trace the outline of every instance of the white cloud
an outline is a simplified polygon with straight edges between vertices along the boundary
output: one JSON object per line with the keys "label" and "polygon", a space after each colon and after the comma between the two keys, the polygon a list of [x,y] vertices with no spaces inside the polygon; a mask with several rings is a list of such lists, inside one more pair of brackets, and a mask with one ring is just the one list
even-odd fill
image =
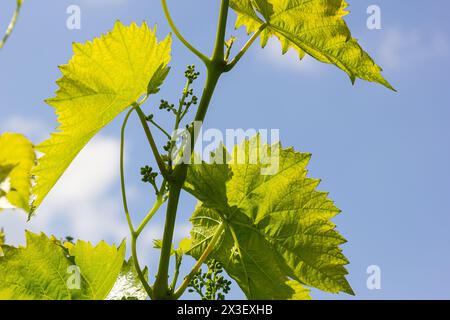
{"label": "white cloud", "polygon": [[275,38],[271,38],[268,42],[267,46],[261,51],[263,52],[258,52],[257,58],[258,56],[265,63],[269,63],[279,68],[282,68],[289,71],[293,71],[302,74],[310,76],[313,75],[322,75],[326,70],[327,66],[311,57],[312,56],[307,55],[300,61],[298,54],[295,50],[291,49],[283,56],[280,42]]}
{"label": "white cloud", "polygon": [[49,128],[40,122],[33,119],[26,118],[18,116],[13,116],[8,118],[0,123],[1,132],[9,132],[22,133],[34,142],[38,142],[42,141],[49,136],[50,128]]}
{"label": "white cloud", "polygon": [[440,32],[426,32],[418,30],[403,30],[399,28],[395,28],[387,30],[380,47],[380,64],[389,69],[398,68],[405,68],[412,67],[419,64],[431,62],[435,59],[446,57],[450,52],[450,44],[448,36]]}

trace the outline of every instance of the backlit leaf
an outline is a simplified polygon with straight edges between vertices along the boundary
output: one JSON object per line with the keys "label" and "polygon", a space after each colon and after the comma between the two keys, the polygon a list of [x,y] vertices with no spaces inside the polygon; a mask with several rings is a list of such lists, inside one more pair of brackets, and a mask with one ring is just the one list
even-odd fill
{"label": "backlit leaf", "polygon": [[[254,138],[235,148],[228,164],[214,164],[190,165],[185,189],[201,201],[191,219],[194,227],[191,233],[193,240],[191,255],[198,258],[217,232],[221,232],[221,237],[211,257],[222,263],[228,274],[235,279],[249,299],[283,299],[306,298],[306,292],[301,284],[334,293],[343,292],[354,293],[345,278],[347,272],[344,266],[348,263],[339,246],[346,241],[335,229],[335,225],[329,220],[340,212],[328,198],[327,193],[316,191],[319,181],[307,177],[306,167],[311,155],[297,152],[292,149],[282,149],[279,145],[270,146],[260,143],[259,138]],[[278,169],[270,175],[262,175],[263,169],[277,161],[277,149],[279,150]]]}
{"label": "backlit leaf", "polygon": [[0,257],[0,300],[68,300],[72,298],[72,292],[68,289],[67,282],[69,275],[68,271],[72,263],[66,256],[65,250],[43,234],[38,235],[27,232],[26,236],[27,246],[16,248],[3,245],[4,257]]}
{"label": "backlit leaf", "polygon": [[35,163],[35,154],[33,146],[31,142],[21,134],[9,133],[5,133],[0,136],[0,209],[20,208],[28,212],[30,211],[31,174],[31,170]]}
{"label": "backlit leaf", "polygon": [[103,241],[94,247],[91,243],[83,241],[77,241],[77,243],[69,249],[69,253],[74,259],[75,264],[80,268],[82,276],[85,281],[85,287],[83,290],[90,300],[102,300],[107,297],[114,285],[122,269],[124,263],[125,253],[125,244],[123,243],[118,249],[114,246],[110,246]]}
{"label": "backlit leaf", "polygon": [[346,10],[348,4],[343,0],[230,0],[230,6],[237,14],[236,29],[244,25],[249,33],[257,32],[262,25],[268,25],[260,35],[262,48],[266,46],[270,37],[277,37],[281,43],[283,54],[293,47],[298,53],[300,58],[307,54],[322,62],[335,65],[347,73],[353,82],[358,78],[369,81],[379,83],[393,90],[393,88],[381,75],[382,70],[365,51],[361,48],[356,39],[352,38],[351,33],[343,17],[348,14]]}
{"label": "backlit leaf", "polygon": [[156,29],[151,30],[145,23],[140,27],[135,24],[127,27],[118,21],[110,33],[85,44],[73,44],[74,56],[70,62],[60,68],[64,77],[57,81],[59,88],[55,97],[47,101],[56,111],[60,125],[59,132],[53,133],[50,139],[37,146],[38,150],[45,155],[39,159],[39,164],[33,171],[37,182],[33,192],[36,198],[34,205],[39,206],[43,200],[73,160],[94,135],[107,125],[117,116],[147,93],[155,93],[167,74],[170,55],[171,37],[167,37],[164,41],[158,42],[156,36]]}
{"label": "backlit leaf", "polygon": [[58,240],[53,237],[49,238],[44,234],[37,235],[27,231],[26,236],[26,246],[17,248],[3,245],[4,256],[0,258],[0,300],[88,300],[97,299],[102,300],[106,298],[118,277],[122,266],[125,253],[125,246],[123,245],[118,249],[114,246],[109,246],[102,242],[98,246],[94,247],[88,243],[79,241],[76,245],[65,246]]}

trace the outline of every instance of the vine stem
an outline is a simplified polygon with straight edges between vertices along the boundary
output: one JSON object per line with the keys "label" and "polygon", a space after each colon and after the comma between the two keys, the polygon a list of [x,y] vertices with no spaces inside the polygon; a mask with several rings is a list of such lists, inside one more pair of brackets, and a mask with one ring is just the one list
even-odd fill
{"label": "vine stem", "polygon": [[180,123],[182,120],[184,116],[184,114],[182,114],[182,109],[187,98],[189,86],[190,84],[189,80],[188,80],[183,91],[183,95],[179,102],[179,104],[177,112],[175,125],[173,131],[176,132],[179,128]]}
{"label": "vine stem", "polygon": [[169,289],[174,290],[177,283],[180,271],[180,265],[176,264],[178,263],[176,261],[175,267],[175,271],[172,282]]}
{"label": "vine stem", "polygon": [[167,171],[166,165],[162,159],[155,141],[147,122],[146,116],[145,115],[140,107],[140,104],[136,103],[133,107],[136,111],[138,115],[145,133],[157,163],[159,169],[163,177],[167,180],[169,180],[169,174]]}
{"label": "vine stem", "polygon": [[174,298],[176,299],[180,298],[187,288],[194,277],[198,272],[202,265],[208,258],[214,249],[224,230],[224,226],[225,225],[221,224],[216,231],[216,232],[205,250],[200,257],[191,271],[186,277],[180,287],[176,290],[174,294]]}
{"label": "vine stem", "polygon": [[221,5],[219,17],[219,23],[218,23],[216,39],[212,60],[213,62],[217,62],[224,63],[225,52],[224,48],[225,44],[225,38],[227,22],[229,9],[229,0],[222,0]]}
{"label": "vine stem", "polygon": [[163,186],[154,205],[136,230],[137,231],[131,231],[132,236],[131,240],[132,254],[134,265],[139,278],[145,289],[150,298],[153,299],[153,288],[149,285],[148,281],[143,273],[139,263],[137,251],[137,241],[140,235],[150,221],[165,201],[164,201],[163,197],[165,181],[164,180]]}
{"label": "vine stem", "polygon": [[[158,270],[154,287],[154,297],[157,299],[175,299],[169,287],[168,278],[168,272],[170,261],[173,238],[179,201],[181,190],[186,179],[188,166],[185,164],[180,164],[175,167],[173,174],[173,180],[169,182],[169,198],[167,208],[165,225],[160,258]],[[224,47],[229,5],[229,0],[222,0],[221,4],[218,27],[215,46],[212,59],[205,63],[207,70],[207,79],[203,93],[195,119],[197,121],[203,123],[209,106],[220,76],[225,72],[226,63],[224,60]],[[192,140],[190,153],[192,154],[195,143],[198,138],[198,132],[194,132],[194,128],[190,128]],[[165,0],[162,0],[164,6]]]}
{"label": "vine stem", "polygon": [[176,26],[170,14],[170,12],[167,5],[166,0],[162,0],[162,4],[165,16],[171,28],[179,40],[194,54],[198,57],[207,65],[210,63],[210,59],[207,57],[193,46],[190,42],[185,39]]}
{"label": "vine stem", "polygon": [[139,263],[137,252],[137,240],[138,236],[136,234],[132,234],[131,244],[133,261],[134,262],[134,266],[140,280],[143,285],[146,292],[151,299],[154,299],[153,288],[149,285],[148,280],[143,273]]}
{"label": "vine stem", "polygon": [[128,121],[131,115],[134,110],[133,106],[126,115],[122,125],[121,132],[120,155],[120,173],[121,187],[122,199],[124,210],[129,228],[131,233],[134,234],[135,232],[130,214],[128,204],[126,192],[126,188],[124,168],[124,160],[125,138],[125,132]]}
{"label": "vine stem", "polygon": [[151,123],[166,136],[169,140],[172,139],[172,136],[158,124],[153,120],[149,120],[150,124]]}
{"label": "vine stem", "polygon": [[4,36],[2,40],[0,42],[0,49],[2,49],[15,28],[17,22],[22,6],[23,0],[17,0],[16,3],[16,8],[11,19]]}
{"label": "vine stem", "polygon": [[249,48],[250,48],[260,35],[267,27],[267,23],[265,23],[261,25],[261,26],[252,36],[240,51],[231,62],[227,65],[226,69],[226,73],[227,72],[231,71],[245,54]]}
{"label": "vine stem", "polygon": [[157,199],[152,208],[148,213],[134,233],[138,238],[147,225],[151,220],[156,213],[164,203],[163,195],[165,182],[164,182],[160,192],[157,197]]}
{"label": "vine stem", "polygon": [[120,157],[120,174],[122,198],[124,210],[131,235],[131,247],[134,266],[140,280],[149,297],[153,298],[153,290],[144,275],[140,266],[137,251],[137,242],[138,238],[144,229],[159,209],[165,202],[164,198],[165,186],[167,182],[166,180],[163,181],[162,186],[157,196],[157,200],[144,219],[136,230],[134,228],[129,210],[126,192],[126,188],[124,168],[125,133],[127,124],[132,113],[139,108],[139,103],[135,103],[127,113],[124,119],[121,130]]}
{"label": "vine stem", "polygon": [[125,136],[125,132],[128,121],[131,115],[135,110],[136,106],[133,106],[127,113],[122,125],[121,132],[120,157],[120,168],[121,188],[123,204],[124,210],[130,231],[131,235],[131,244],[133,261],[137,274],[147,293],[151,298],[153,295],[153,290],[149,284],[142,271],[139,264],[136,245],[137,239],[139,235],[136,232],[133,225],[128,206],[126,191],[126,187],[124,169],[124,158]]}

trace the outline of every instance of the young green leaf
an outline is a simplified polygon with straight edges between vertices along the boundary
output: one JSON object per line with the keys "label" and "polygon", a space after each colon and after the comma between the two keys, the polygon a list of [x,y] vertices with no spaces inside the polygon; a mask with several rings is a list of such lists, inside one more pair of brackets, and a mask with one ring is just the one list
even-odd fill
{"label": "young green leaf", "polygon": [[294,291],[295,292],[290,299],[293,300],[311,300],[310,291],[308,288],[306,288],[298,282],[293,280],[291,280],[285,283],[290,286]]}
{"label": "young green leaf", "polygon": [[0,209],[13,208],[19,208],[29,212],[30,208],[31,174],[31,170],[35,163],[36,158],[33,146],[31,142],[21,134],[5,133],[0,136]]}
{"label": "young green leaf", "polygon": [[27,244],[25,248],[21,247],[17,248],[6,246],[3,247],[4,257],[0,257],[0,300],[68,300],[72,298],[72,294],[68,288],[66,283],[69,277],[67,270],[72,264],[70,260],[66,257],[65,250],[43,234],[38,235],[27,232],[26,236]]}
{"label": "young green leaf", "polygon": [[[139,279],[138,275],[134,266],[134,262],[132,256],[128,261],[124,263],[121,271],[114,286],[106,299],[109,300],[147,300],[148,296],[142,284]],[[148,270],[146,267],[143,272],[145,278],[148,278]]]}
{"label": "young green leaf", "polygon": [[[15,248],[8,246],[3,246],[4,256],[0,258],[0,300],[82,300],[105,299],[117,279],[121,269],[125,252],[124,244],[118,250],[103,243],[94,248],[89,243],[79,242],[75,245],[68,243],[64,245],[58,240],[54,238],[49,238],[44,234],[37,235],[27,231],[26,236],[26,247]],[[69,255],[71,250],[75,256]]]}
{"label": "young green leaf", "polygon": [[69,248],[69,253],[74,259],[75,264],[79,267],[82,272],[83,279],[85,280],[85,288],[82,289],[88,296],[89,300],[104,300],[108,295],[116,282],[124,264],[125,252],[125,246],[124,242],[117,250],[116,246],[110,246],[102,241],[95,247],[88,242],[82,241],[77,241],[77,243]]}
{"label": "young green leaf", "polygon": [[144,23],[140,27],[135,24],[127,27],[118,21],[110,33],[85,44],[73,44],[74,55],[70,63],[61,67],[63,77],[58,81],[59,89],[55,97],[47,101],[56,111],[60,123],[59,132],[53,133],[50,139],[37,146],[38,150],[44,154],[33,172],[36,177],[36,184],[32,191],[36,198],[34,203],[35,207],[39,206],[43,200],[73,160],[94,135],[113,120],[118,115],[140,99],[144,95],[157,91],[168,71],[167,65],[170,60],[171,36],[158,43],[156,36],[156,29],[152,30]]}
{"label": "young green leaf", "polygon": [[343,17],[348,13],[346,9],[348,5],[345,0],[230,0],[230,7],[237,12],[236,29],[244,25],[249,33],[257,32],[262,26],[266,26],[260,35],[262,47],[265,47],[270,37],[277,37],[281,43],[283,54],[293,47],[298,53],[300,58],[307,54],[322,62],[335,65],[347,73],[353,82],[358,78],[369,81],[379,83],[394,91],[393,87],[381,75],[382,70],[365,51],[361,48],[356,39],[352,38],[351,33]]}
{"label": "young green leaf", "polygon": [[345,277],[347,260],[338,247],[346,241],[335,229],[335,225],[329,220],[340,212],[328,198],[327,194],[316,190],[320,182],[306,177],[310,155],[296,152],[292,149],[282,149],[279,153],[279,172],[272,175],[261,175],[262,170],[272,157],[271,150],[276,150],[277,145],[270,147],[263,143],[256,137],[235,148],[228,165],[214,164],[190,165],[185,189],[201,201],[191,220],[194,226],[192,232],[193,242],[191,254],[196,258],[200,256],[216,233],[220,231],[221,237],[211,257],[221,262],[229,275],[234,278],[249,299],[286,299],[304,297],[305,290],[300,283],[326,291],[335,293],[342,292],[354,294]]}
{"label": "young green leaf", "polygon": [[192,247],[192,239],[190,238],[183,238],[180,242],[177,250],[181,253],[184,254],[189,251]]}

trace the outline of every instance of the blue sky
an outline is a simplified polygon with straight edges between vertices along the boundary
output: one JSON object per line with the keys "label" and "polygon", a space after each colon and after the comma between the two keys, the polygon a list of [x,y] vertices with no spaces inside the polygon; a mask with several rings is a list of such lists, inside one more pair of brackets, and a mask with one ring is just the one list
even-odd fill
{"label": "blue sky", "polygon": [[[215,96],[205,124],[207,128],[273,128],[280,129],[282,144],[314,154],[310,165],[310,176],[323,179],[320,189],[329,191],[331,197],[344,212],[334,220],[348,241],[343,250],[351,262],[349,280],[359,299],[450,299],[450,201],[450,125],[450,95],[448,75],[450,71],[450,23],[448,16],[450,5],[446,0],[423,1],[349,0],[351,14],[346,18],[356,38],[384,69],[384,74],[399,92],[394,93],[378,85],[359,81],[353,87],[346,75],[335,67],[308,60],[299,63],[293,52],[281,57],[278,44],[272,41],[264,51],[255,45],[232,74],[225,75]],[[170,31],[165,21],[159,1],[125,0],[48,0],[30,1],[25,2],[18,26],[9,42],[0,53],[0,131],[24,132],[35,142],[41,142],[56,125],[56,117],[43,100],[53,96],[60,73],[57,66],[71,59],[71,42],[83,42],[110,30],[117,19],[125,23],[146,20],[151,25],[158,24],[158,36],[162,39]],[[61,237],[68,235],[96,242],[102,239],[117,243],[127,235],[126,223],[121,210],[118,175],[118,144],[120,117],[90,143],[56,187],[31,223],[25,223],[25,215],[18,212],[5,212],[0,215],[0,226],[4,226],[10,243],[23,243],[23,230],[44,231]],[[204,52],[211,52],[219,1],[201,0],[170,1],[174,17],[184,34]],[[130,125],[127,152],[127,160],[130,200],[137,222],[151,204],[151,190],[139,182],[139,167],[150,162],[150,156],[140,145],[146,142],[136,121]],[[160,94],[149,101],[145,110],[152,110],[161,97],[176,101],[184,83],[183,72],[186,65],[199,62],[176,41],[173,48],[172,71]],[[161,236],[163,218],[161,211],[142,239],[142,263],[149,264],[151,272],[155,273],[156,253],[150,249],[152,240]],[[184,195],[177,230],[177,240],[189,232],[188,218],[196,202]],[[66,29],[67,7],[73,4],[80,5],[82,12],[82,30]],[[382,11],[382,30],[371,30],[366,27],[367,6],[378,4]],[[366,268],[377,264],[382,271],[381,290],[368,290]],[[0,28],[6,28],[15,0],[0,6]],[[346,295],[332,295],[314,291],[312,297],[320,299],[348,299]],[[229,34],[238,36],[240,45],[246,38],[243,30],[233,31],[231,14]],[[243,298],[238,289],[234,287],[231,298]],[[168,124],[170,119],[162,114],[160,122]],[[195,87],[199,94],[202,80]]]}

